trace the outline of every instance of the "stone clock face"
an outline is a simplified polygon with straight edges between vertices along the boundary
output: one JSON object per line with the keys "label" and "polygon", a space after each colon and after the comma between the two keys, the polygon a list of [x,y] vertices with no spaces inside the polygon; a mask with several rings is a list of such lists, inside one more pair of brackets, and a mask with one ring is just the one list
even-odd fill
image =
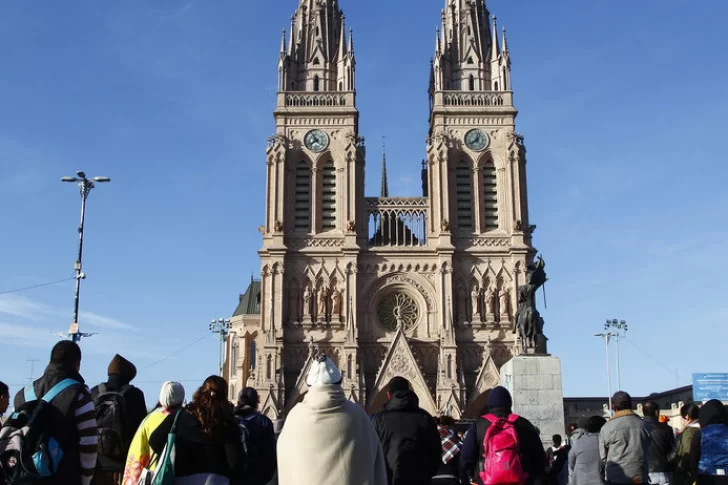
{"label": "stone clock face", "polygon": [[479,129],[472,129],[465,134],[465,140],[466,146],[472,150],[477,151],[482,151],[487,147],[489,143],[489,139],[488,135]]}
{"label": "stone clock face", "polygon": [[305,144],[308,149],[314,152],[320,152],[324,150],[328,147],[329,143],[329,139],[328,135],[324,132],[315,128],[307,133],[304,139]]}

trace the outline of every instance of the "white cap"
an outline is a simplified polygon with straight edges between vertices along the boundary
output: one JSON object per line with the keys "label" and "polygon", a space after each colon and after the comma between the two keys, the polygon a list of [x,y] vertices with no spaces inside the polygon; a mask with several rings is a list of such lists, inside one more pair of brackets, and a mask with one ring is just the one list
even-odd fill
{"label": "white cap", "polygon": [[338,385],[342,382],[342,375],[340,371],[336,366],[332,360],[323,354],[319,354],[314,360],[308,374],[306,382],[309,387],[316,387]]}
{"label": "white cap", "polygon": [[181,383],[172,381],[167,381],[162,384],[159,398],[159,402],[162,407],[166,409],[178,407],[184,403],[185,397],[185,390]]}

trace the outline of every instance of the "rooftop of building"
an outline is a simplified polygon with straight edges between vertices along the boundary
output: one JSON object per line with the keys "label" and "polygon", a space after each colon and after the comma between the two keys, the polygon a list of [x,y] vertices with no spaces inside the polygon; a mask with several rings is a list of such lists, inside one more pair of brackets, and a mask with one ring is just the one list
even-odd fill
{"label": "rooftop of building", "polygon": [[239,303],[233,315],[234,316],[249,315],[257,315],[261,313],[261,281],[251,278],[250,284],[245,293],[239,295]]}

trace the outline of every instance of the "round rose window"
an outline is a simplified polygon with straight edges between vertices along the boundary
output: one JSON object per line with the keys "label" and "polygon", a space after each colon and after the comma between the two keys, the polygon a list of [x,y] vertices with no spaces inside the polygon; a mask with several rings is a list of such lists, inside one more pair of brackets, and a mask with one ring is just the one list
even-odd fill
{"label": "round rose window", "polygon": [[397,330],[400,325],[406,330],[414,328],[419,319],[419,308],[414,298],[404,293],[393,293],[383,297],[380,301],[378,307],[378,318],[383,327],[391,331]]}

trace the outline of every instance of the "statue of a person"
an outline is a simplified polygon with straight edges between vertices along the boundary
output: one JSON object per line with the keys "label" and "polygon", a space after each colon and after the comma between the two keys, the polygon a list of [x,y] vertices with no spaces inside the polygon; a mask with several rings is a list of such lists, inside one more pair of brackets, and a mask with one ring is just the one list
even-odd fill
{"label": "statue of a person", "polygon": [[333,288],[331,294],[331,313],[332,317],[337,316],[341,317],[341,298],[342,292],[336,288]]}
{"label": "statue of a person", "polygon": [[510,316],[510,291],[507,287],[500,290],[500,315],[506,316]]}
{"label": "statue of a person", "polygon": [[518,309],[516,317],[516,325],[514,328],[514,333],[518,332],[523,342],[525,348],[530,348],[535,349],[537,343],[543,335],[543,320],[536,308],[535,297],[537,290],[547,282],[546,274],[544,270],[545,266],[543,259],[539,257],[536,263],[528,265],[527,272],[527,283],[519,288],[518,293]]}
{"label": "statue of a person", "polygon": [[319,321],[325,321],[327,316],[326,310],[327,296],[327,291],[325,287],[321,287],[319,291],[318,300],[317,317]]}
{"label": "statue of a person", "polygon": [[312,295],[310,287],[306,285],[303,295],[303,316],[310,316],[311,312],[311,299]]}
{"label": "statue of a person", "polygon": [[480,291],[477,285],[473,285],[471,293],[471,297],[472,319],[475,320],[476,315],[479,315],[480,305],[479,306],[480,295]]}

